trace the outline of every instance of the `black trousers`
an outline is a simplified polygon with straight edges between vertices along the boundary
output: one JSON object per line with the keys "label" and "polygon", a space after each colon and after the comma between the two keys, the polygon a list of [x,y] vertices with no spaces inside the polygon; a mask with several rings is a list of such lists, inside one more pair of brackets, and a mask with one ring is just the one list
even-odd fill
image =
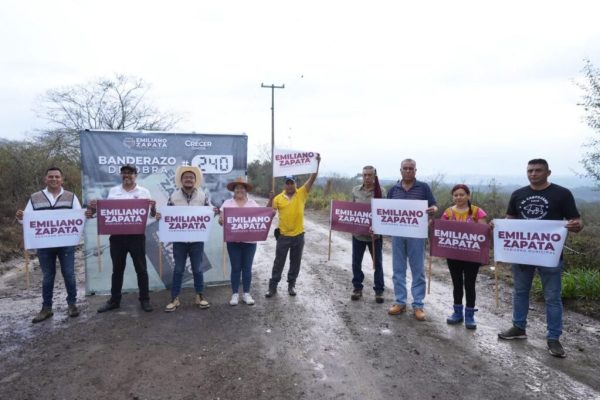
{"label": "black trousers", "polygon": [[480,264],[473,262],[462,261],[460,260],[446,259],[453,283],[453,291],[454,305],[462,304],[463,300],[463,285],[466,296],[466,307],[475,308],[476,292],[475,288],[477,275],[479,270]]}
{"label": "black trousers", "polygon": [[277,239],[276,250],[276,254],[272,271],[272,276],[269,283],[269,288],[276,288],[281,279],[288,252],[290,255],[290,265],[287,277],[288,286],[295,286],[296,280],[299,274],[304,244],[304,232],[302,234],[292,237],[282,235]]}
{"label": "black trousers", "polygon": [[139,291],[139,301],[149,300],[149,280],[147,272],[147,268],[145,246],[146,241],[145,235],[111,235],[109,239],[110,245],[110,253],[113,265],[111,295],[111,302],[120,303],[127,254],[130,254],[136,271]]}

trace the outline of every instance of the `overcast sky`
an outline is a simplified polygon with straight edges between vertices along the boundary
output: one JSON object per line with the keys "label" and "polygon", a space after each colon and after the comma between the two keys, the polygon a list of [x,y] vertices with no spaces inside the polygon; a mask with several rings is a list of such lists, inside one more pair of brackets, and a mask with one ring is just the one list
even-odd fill
{"label": "overcast sky", "polygon": [[172,1],[41,1],[3,0],[0,15],[0,138],[21,139],[44,124],[32,110],[37,96],[52,88],[82,83],[117,73],[139,76],[153,85],[149,95],[158,108],[184,115],[179,131],[211,133],[247,133],[250,161],[259,155],[261,147],[271,148],[271,92],[260,84],[285,84],[285,89],[275,91],[276,146],[322,153],[322,172],[352,176],[366,164],[375,164],[381,177],[398,177],[400,160],[409,157],[417,160],[418,175],[466,176],[473,173],[492,175],[523,175],[529,158],[545,157],[556,175],[567,175],[581,170],[582,146],[594,132],[583,123],[583,109],[577,106],[583,92],[574,83],[581,78],[584,57],[600,67],[600,1],[437,1],[415,2],[391,1]]}

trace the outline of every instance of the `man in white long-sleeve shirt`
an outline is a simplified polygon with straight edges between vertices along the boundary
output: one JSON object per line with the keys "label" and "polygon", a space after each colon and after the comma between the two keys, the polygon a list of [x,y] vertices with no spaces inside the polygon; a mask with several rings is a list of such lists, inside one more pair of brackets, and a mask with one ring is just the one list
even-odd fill
{"label": "man in white long-sleeve shirt", "polygon": [[[123,280],[126,263],[127,254],[130,254],[136,271],[138,284],[140,305],[143,310],[149,312],[153,310],[149,300],[149,279],[147,271],[146,254],[145,248],[146,242],[145,234],[129,234],[127,235],[111,235],[109,239],[110,245],[110,251],[113,267],[111,286],[111,298],[96,311],[100,313],[119,308],[121,299]],[[110,189],[107,199],[150,199],[150,214],[153,218],[156,214],[156,203],[152,198],[149,190],[136,184],[137,172],[137,167],[127,164],[120,168],[122,183]],[[87,210],[86,217],[92,217],[92,210]],[[90,204],[93,209],[97,205],[94,199]]]}

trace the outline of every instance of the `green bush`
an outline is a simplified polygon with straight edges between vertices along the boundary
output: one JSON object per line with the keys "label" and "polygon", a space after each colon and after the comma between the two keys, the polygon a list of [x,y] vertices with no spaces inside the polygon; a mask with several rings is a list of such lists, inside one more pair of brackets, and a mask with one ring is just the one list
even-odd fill
{"label": "green bush", "polygon": [[[596,270],[580,268],[565,270],[562,277],[562,288],[561,297],[566,300],[576,299],[577,300],[600,300],[600,271]],[[536,275],[533,282],[533,291],[535,296],[539,298],[543,298],[543,292],[540,278]]]}
{"label": "green bush", "polygon": [[328,209],[332,200],[350,201],[352,197],[350,193],[334,192],[326,193],[326,189],[322,187],[314,187],[314,185],[307,200],[306,207],[310,209],[319,210]]}

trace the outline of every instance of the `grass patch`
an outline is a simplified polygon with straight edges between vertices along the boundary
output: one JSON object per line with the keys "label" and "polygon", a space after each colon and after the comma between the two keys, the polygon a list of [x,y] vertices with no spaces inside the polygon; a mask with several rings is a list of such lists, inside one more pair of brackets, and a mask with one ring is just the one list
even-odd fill
{"label": "grass patch", "polygon": [[[596,270],[581,268],[575,268],[563,272],[562,281],[562,291],[561,295],[564,300],[600,300],[600,271]],[[543,292],[540,277],[536,275],[533,282],[533,291],[535,296],[539,298],[543,298]]]}

